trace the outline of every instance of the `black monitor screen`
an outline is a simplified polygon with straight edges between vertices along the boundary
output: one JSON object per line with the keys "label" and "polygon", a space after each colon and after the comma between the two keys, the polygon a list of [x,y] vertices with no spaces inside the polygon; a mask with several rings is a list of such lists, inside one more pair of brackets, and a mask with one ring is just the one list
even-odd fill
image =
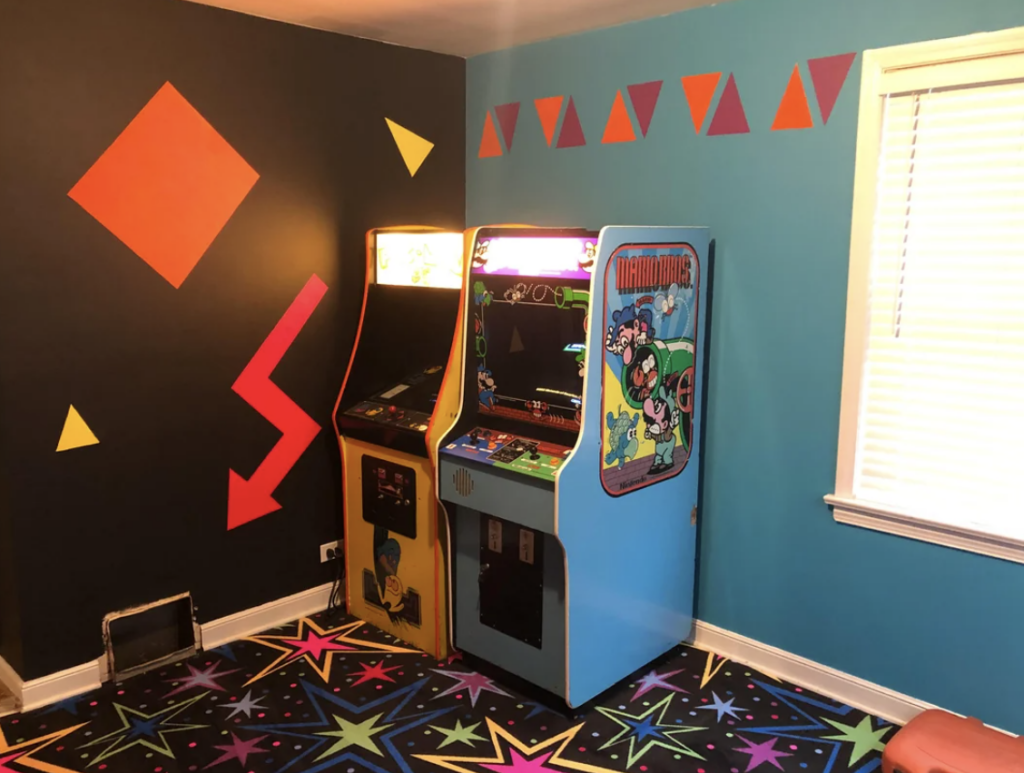
{"label": "black monitor screen", "polygon": [[474,329],[471,334],[476,356],[476,374],[480,413],[578,432],[583,383],[583,368],[590,279],[499,275],[473,276],[472,305]]}

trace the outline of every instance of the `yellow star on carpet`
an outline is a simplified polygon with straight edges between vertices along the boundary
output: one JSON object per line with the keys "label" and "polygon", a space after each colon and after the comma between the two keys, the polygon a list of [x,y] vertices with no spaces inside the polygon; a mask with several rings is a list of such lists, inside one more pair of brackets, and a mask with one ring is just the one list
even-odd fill
{"label": "yellow star on carpet", "polygon": [[289,636],[272,636],[264,635],[249,637],[247,640],[278,650],[282,653],[276,660],[248,681],[245,686],[253,684],[281,667],[302,659],[320,676],[325,683],[329,683],[334,654],[339,652],[358,654],[393,653],[416,653],[416,650],[352,638],[351,633],[367,623],[360,620],[326,631],[310,618],[303,618],[299,621],[297,633]]}
{"label": "yellow star on carpet", "polygon": [[[723,656],[720,656],[713,652],[707,652],[707,658],[701,681],[701,690],[720,672],[722,668],[729,660]],[[780,683],[783,681],[777,676],[759,668],[758,673]],[[716,664],[714,662],[716,658],[721,658],[720,662]]]}
{"label": "yellow star on carpet", "polygon": [[11,745],[7,742],[2,728],[0,728],[0,770],[7,770],[7,765],[15,762],[20,766],[33,769],[47,773],[77,773],[69,769],[41,761],[34,758],[37,753],[59,740],[73,733],[89,723],[83,723],[33,739]]}
{"label": "yellow star on carpet", "polygon": [[583,722],[558,735],[533,745],[528,744],[516,738],[488,717],[486,721],[494,756],[469,757],[441,755],[412,755],[416,758],[458,773],[483,773],[488,770],[497,773],[513,773],[526,770],[536,773],[568,770],[583,773],[618,773],[611,769],[566,759],[563,754],[583,726]]}

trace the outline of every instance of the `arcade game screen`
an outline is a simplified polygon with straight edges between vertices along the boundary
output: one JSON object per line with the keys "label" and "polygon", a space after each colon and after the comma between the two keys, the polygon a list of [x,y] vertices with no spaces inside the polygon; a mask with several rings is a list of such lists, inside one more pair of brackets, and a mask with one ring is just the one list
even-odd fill
{"label": "arcade game screen", "polygon": [[428,232],[416,233],[394,232],[381,232],[376,235],[376,284],[457,289],[461,288],[463,263],[463,234],[453,232]]}
{"label": "arcade game screen", "polygon": [[474,258],[470,286],[475,336],[473,342],[480,417],[491,416],[578,432],[582,399],[590,273],[597,238],[559,237],[555,238],[497,237],[479,241]]}

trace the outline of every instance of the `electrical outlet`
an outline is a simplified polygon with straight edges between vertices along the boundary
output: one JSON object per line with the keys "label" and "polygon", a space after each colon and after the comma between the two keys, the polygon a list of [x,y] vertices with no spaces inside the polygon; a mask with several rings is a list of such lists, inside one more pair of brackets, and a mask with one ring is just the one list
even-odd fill
{"label": "electrical outlet", "polygon": [[325,563],[331,561],[328,551],[333,550],[336,558],[343,558],[343,540],[337,540],[339,541],[322,544],[320,547],[320,562]]}

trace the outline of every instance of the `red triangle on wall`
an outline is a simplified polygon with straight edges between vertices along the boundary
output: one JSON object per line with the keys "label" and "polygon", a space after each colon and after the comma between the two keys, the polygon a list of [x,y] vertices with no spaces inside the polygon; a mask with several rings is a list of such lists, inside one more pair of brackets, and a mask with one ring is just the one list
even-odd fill
{"label": "red triangle on wall", "polygon": [[648,83],[636,84],[628,86],[628,91],[633,108],[643,136],[646,137],[648,132],[664,81],[653,81]]}
{"label": "red triangle on wall", "polygon": [[498,157],[503,155],[501,145],[489,110],[486,117],[479,149],[478,156],[480,158]]}
{"label": "red triangle on wall", "polygon": [[565,148],[585,146],[586,142],[581,123],[572,97],[570,98],[557,143],[557,148]]}
{"label": "red triangle on wall", "polygon": [[708,136],[714,136],[750,133],[749,126],[735,80],[734,75],[730,74],[707,133]]}
{"label": "red triangle on wall", "polygon": [[636,141],[636,135],[628,112],[625,105],[621,90],[619,90],[615,97],[601,143],[606,144]]}
{"label": "red triangle on wall", "polygon": [[520,103],[516,102],[497,106],[494,111],[505,142],[505,146],[508,151],[511,151],[518,120],[520,108]]}
{"label": "red triangle on wall", "polygon": [[857,55],[855,52],[808,60],[808,66],[824,124],[827,124],[840,93],[844,85],[851,67]]}
{"label": "red triangle on wall", "polygon": [[798,64],[794,68],[776,114],[772,127],[772,131],[813,128],[813,122]]}

